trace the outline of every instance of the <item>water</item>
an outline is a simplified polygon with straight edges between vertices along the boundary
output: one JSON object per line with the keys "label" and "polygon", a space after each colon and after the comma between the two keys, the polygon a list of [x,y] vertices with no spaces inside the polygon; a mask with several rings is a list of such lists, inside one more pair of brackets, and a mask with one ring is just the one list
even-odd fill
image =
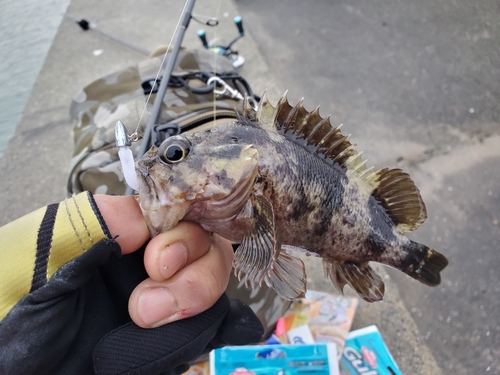
{"label": "water", "polygon": [[44,61],[70,0],[0,0],[0,158],[2,157],[9,140],[12,136],[19,121],[35,81],[43,65]]}

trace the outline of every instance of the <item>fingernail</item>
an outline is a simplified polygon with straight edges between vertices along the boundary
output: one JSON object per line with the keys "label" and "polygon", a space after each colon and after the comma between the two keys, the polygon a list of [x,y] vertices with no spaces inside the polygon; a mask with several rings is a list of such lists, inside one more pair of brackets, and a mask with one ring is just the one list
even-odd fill
{"label": "fingernail", "polygon": [[171,244],[161,251],[159,258],[160,262],[159,266],[161,275],[166,279],[170,278],[174,274],[184,266],[187,260],[188,254],[187,250],[184,244],[180,242],[176,242]]}
{"label": "fingernail", "polygon": [[172,317],[177,311],[177,303],[171,292],[165,288],[158,287],[144,290],[139,297],[138,302],[138,312],[144,323],[151,326],[155,326]]}

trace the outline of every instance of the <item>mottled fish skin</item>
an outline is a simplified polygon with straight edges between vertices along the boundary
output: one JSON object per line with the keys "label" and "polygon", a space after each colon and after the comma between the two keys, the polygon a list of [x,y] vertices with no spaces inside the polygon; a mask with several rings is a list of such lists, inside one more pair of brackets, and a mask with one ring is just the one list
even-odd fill
{"label": "mottled fish skin", "polygon": [[[425,207],[416,188],[404,171],[386,169],[376,172],[366,169],[352,150],[353,146],[335,129],[315,112],[306,112],[300,104],[292,108],[283,98],[275,109],[264,100],[257,114],[251,112],[237,121],[194,134],[181,135],[167,139],[158,149],[153,148],[136,165],[140,186],[140,202],[152,234],[170,229],[181,220],[195,221],[207,230],[242,244],[236,254],[234,264],[238,274],[251,284],[266,282],[284,298],[291,299],[302,296],[305,291],[305,272],[302,262],[281,249],[282,245],[296,247],[323,257],[326,273],[340,290],[348,283],[368,302],[382,299],[384,291],[382,279],[367,265],[370,260],[398,269],[428,285],[439,285],[439,273],[447,264],[446,258],[433,250],[408,239],[402,231],[416,228],[425,218]],[[181,160],[170,163],[160,157],[167,147],[184,141],[189,149]],[[338,144],[342,145],[339,152],[330,151]],[[324,134],[318,140],[314,138],[321,130]],[[394,193],[399,184],[403,193]],[[407,219],[403,213],[406,208],[410,212]],[[308,125],[312,131],[300,130]]]}
{"label": "mottled fish skin", "polygon": [[[403,245],[409,243],[408,238],[394,230],[394,225],[374,198],[364,194],[350,181],[339,167],[327,165],[313,154],[289,141],[277,133],[273,134],[253,126],[243,126],[239,123],[232,123],[206,134],[219,142],[243,142],[259,149],[259,176],[256,182],[263,195],[270,201],[273,208],[282,244],[287,244],[309,250],[328,260],[362,262],[368,259],[396,267],[400,262],[401,255],[404,255]],[[239,242],[243,238],[232,238]],[[226,237],[232,237],[229,232]]]}

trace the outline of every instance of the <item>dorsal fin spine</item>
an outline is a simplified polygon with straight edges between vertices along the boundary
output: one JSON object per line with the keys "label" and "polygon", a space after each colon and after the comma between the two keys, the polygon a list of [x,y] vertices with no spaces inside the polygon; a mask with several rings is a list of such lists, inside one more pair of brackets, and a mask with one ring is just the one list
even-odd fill
{"label": "dorsal fin spine", "polygon": [[[298,137],[303,136],[304,132],[303,131],[304,127],[308,124],[308,122],[314,111],[310,112],[307,112],[306,116],[302,120],[300,124],[296,124],[296,127],[293,129],[293,133],[297,135]],[[304,137],[300,138],[298,139],[303,139]],[[315,111],[317,109],[316,107]]]}
{"label": "dorsal fin spine", "polygon": [[343,142],[348,142],[350,137],[350,135],[346,135],[348,136],[344,136],[332,144],[328,149],[325,154],[328,156],[330,156],[337,147]]}
{"label": "dorsal fin spine", "polygon": [[[352,171],[357,173],[359,169],[363,169],[362,168],[366,167],[367,160],[363,160],[360,164],[359,163],[357,167],[356,165],[356,168]],[[360,157],[362,154],[362,152],[360,152],[359,155]],[[358,175],[358,179],[360,176],[361,175]],[[365,173],[365,171],[361,172],[364,173]]]}
{"label": "dorsal fin spine", "polygon": [[[361,153],[356,153],[347,159],[341,166],[341,167],[350,166],[353,161],[361,155]],[[352,171],[352,169],[349,170]]]}
{"label": "dorsal fin spine", "polygon": [[[349,176],[354,175],[356,175],[359,169],[364,167],[366,163],[366,160],[362,161],[361,156],[363,152],[359,152],[348,159],[345,164],[349,166],[349,169],[347,173]],[[356,164],[354,164],[354,161],[359,158],[361,160]]]}
{"label": "dorsal fin spine", "polygon": [[326,154],[329,148],[331,148],[332,145],[328,142],[330,138],[331,137],[339,132],[338,127],[336,128],[332,128],[319,143],[318,146],[318,152],[320,152]]}
{"label": "dorsal fin spine", "polygon": [[[358,178],[362,179],[364,181],[368,182],[368,179],[373,175],[373,171],[374,167],[372,166],[361,172],[358,176]],[[365,161],[364,163],[365,165],[367,161]]]}
{"label": "dorsal fin spine", "polygon": [[288,115],[286,120],[285,127],[285,132],[288,132],[295,122],[299,111],[299,109],[302,105],[304,98],[303,98],[299,100],[299,102],[294,106],[293,106]]}
{"label": "dorsal fin spine", "polygon": [[[242,109],[243,107],[242,114],[243,118],[248,119],[253,119],[251,118],[255,115],[255,111],[253,108],[250,104],[248,95],[246,94],[245,93]],[[238,116],[238,111],[237,114]]]}
{"label": "dorsal fin spine", "polygon": [[276,107],[281,107],[279,106],[285,103],[288,103],[288,97],[287,99],[288,90],[285,91],[285,92],[279,100]]}
{"label": "dorsal fin spine", "polygon": [[308,140],[308,144],[311,144],[315,146],[319,145],[322,139],[324,139],[324,138],[317,140],[315,140],[315,136],[317,132],[325,126],[325,125],[330,124],[330,116],[327,116],[327,117],[319,121],[318,123],[313,129],[311,133],[307,138]]}
{"label": "dorsal fin spine", "polygon": [[271,105],[267,97],[266,91],[264,93],[258,107],[256,117],[256,121],[263,127],[269,129],[275,129],[274,120],[275,122],[277,109]]}
{"label": "dorsal fin spine", "polygon": [[326,144],[328,139],[334,134],[337,133],[339,128],[333,128],[332,126],[332,128],[325,136],[320,142],[319,144]]}
{"label": "dorsal fin spine", "polygon": [[265,105],[268,101],[267,100],[267,91],[266,89],[261,97],[261,99],[259,105],[257,109],[257,113],[256,115],[257,121],[261,121],[262,112]]}
{"label": "dorsal fin spine", "polygon": [[296,120],[296,116],[292,115],[293,109],[291,105],[289,104],[288,100],[282,100],[276,110],[276,118],[274,122],[275,128],[280,130],[285,129],[292,127]]}
{"label": "dorsal fin spine", "polygon": [[350,151],[355,149],[356,144],[353,144],[351,145],[340,152],[333,160],[333,162],[335,162],[343,156]]}

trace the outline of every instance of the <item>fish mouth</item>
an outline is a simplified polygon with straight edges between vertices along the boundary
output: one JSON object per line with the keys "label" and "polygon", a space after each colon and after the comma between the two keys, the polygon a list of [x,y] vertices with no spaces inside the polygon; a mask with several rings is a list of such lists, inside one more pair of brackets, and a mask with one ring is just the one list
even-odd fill
{"label": "fish mouth", "polygon": [[159,202],[157,191],[152,180],[149,175],[148,169],[144,167],[138,167],[136,170],[137,179],[139,187],[139,193],[138,202],[150,233],[151,237],[153,237],[160,233],[163,226],[163,222],[160,218],[166,217],[166,210]]}
{"label": "fish mouth", "polygon": [[182,218],[185,214],[186,210],[182,202],[172,202],[168,195],[168,191],[165,191],[164,187],[158,185],[154,178],[152,177],[150,169],[148,165],[142,165],[139,161],[136,166],[136,172],[139,189],[138,201],[151,237],[153,237],[174,227]]}

